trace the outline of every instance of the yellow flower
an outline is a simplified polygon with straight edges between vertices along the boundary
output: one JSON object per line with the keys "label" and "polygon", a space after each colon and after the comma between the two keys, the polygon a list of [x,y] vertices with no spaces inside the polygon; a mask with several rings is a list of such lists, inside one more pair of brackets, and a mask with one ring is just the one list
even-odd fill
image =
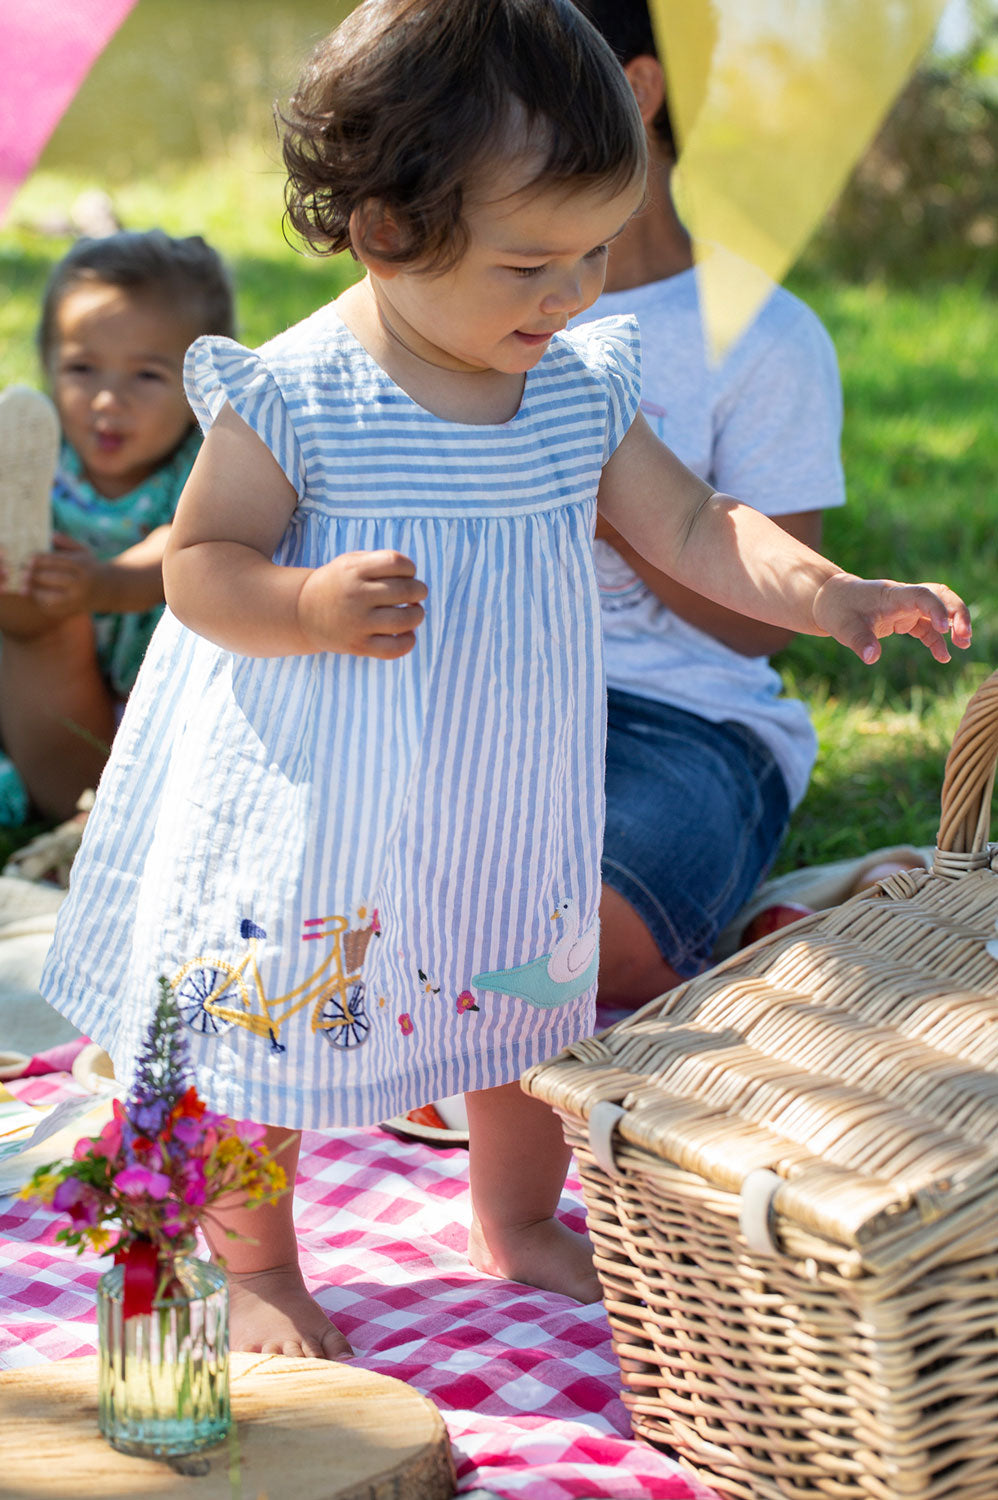
{"label": "yellow flower", "polygon": [[287,1175],[285,1169],[275,1161],[269,1161],[261,1165],[262,1176],[269,1185],[269,1191],[276,1193],[283,1192],[287,1187]]}
{"label": "yellow flower", "polygon": [[45,1204],[51,1204],[56,1191],[62,1180],[62,1173],[49,1171],[42,1174],[38,1174],[24,1187],[19,1190],[16,1196],[22,1199],[36,1199]]}
{"label": "yellow flower", "polygon": [[111,1242],[111,1234],[107,1229],[97,1226],[92,1226],[84,1231],[84,1236],[97,1254],[103,1254]]}

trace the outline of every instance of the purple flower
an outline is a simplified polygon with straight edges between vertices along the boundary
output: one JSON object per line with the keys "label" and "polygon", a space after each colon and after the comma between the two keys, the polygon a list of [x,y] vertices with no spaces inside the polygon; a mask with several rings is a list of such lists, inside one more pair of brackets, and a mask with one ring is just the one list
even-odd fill
{"label": "purple flower", "polygon": [[51,1203],[58,1212],[66,1212],[75,1226],[82,1228],[97,1225],[100,1215],[100,1196],[93,1187],[74,1178],[66,1178],[56,1189]]}
{"label": "purple flower", "polygon": [[134,1104],[129,1107],[129,1121],[140,1135],[154,1137],[160,1133],[171,1106],[166,1100],[153,1100]]}
{"label": "purple flower", "polygon": [[162,1173],[140,1166],[131,1166],[120,1171],[114,1178],[114,1186],[117,1191],[130,1198],[147,1196],[160,1200],[166,1197],[170,1192],[171,1184],[169,1177]]}
{"label": "purple flower", "polygon": [[172,1129],[172,1137],[182,1145],[189,1146],[197,1145],[203,1136],[205,1128],[202,1120],[196,1118],[182,1116],[174,1121]]}
{"label": "purple flower", "polygon": [[143,1045],[138,1056],[134,1077],[125,1110],[130,1118],[138,1125],[141,1112],[148,1108],[158,1111],[155,1121],[148,1128],[151,1134],[158,1134],[167,1113],[184,1093],[190,1082],[190,1067],[187,1040],[169,982],[162,976],[159,981],[159,994]]}
{"label": "purple flower", "polygon": [[[70,1227],[59,1231],[59,1239],[79,1249],[112,1245],[116,1251],[130,1251],[138,1243],[165,1250],[181,1240],[190,1240],[209,1203],[242,1187],[255,1200],[262,1196],[258,1178],[265,1128],[249,1121],[236,1122],[207,1108],[190,1080],[186,1038],[169,983],[161,977],[159,997],[138,1059],[134,1080],[126,1101],[114,1100],[112,1117],[96,1139],[77,1142],[71,1163],[37,1169],[23,1196],[35,1195],[69,1217]],[[284,1173],[276,1169],[267,1201],[283,1190]]]}

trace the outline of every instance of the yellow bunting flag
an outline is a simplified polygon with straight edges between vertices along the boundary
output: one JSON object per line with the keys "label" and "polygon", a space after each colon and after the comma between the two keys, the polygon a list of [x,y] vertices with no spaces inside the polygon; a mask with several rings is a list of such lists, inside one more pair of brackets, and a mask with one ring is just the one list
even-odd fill
{"label": "yellow bunting flag", "polygon": [[732,344],[799,253],[838,193],[933,34],[947,0],[649,0],[679,149],[675,186],[678,207],[692,237],[707,339],[715,360]]}

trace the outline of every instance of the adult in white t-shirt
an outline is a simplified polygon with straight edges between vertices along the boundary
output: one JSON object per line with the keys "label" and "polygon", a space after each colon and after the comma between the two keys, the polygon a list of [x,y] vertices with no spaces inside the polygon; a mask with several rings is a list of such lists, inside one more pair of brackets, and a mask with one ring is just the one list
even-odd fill
{"label": "adult in white t-shirt", "polygon": [[[793,808],[805,793],[817,745],[804,704],[782,696],[782,683],[766,658],[791,640],[789,633],[741,616],[705,600],[651,567],[601,521],[596,546],[605,631],[608,686],[607,823],[603,870],[600,1000],[611,1005],[638,1005],[705,968],[718,934],[752,893],[773,859]],[[820,547],[821,510],[845,501],[840,452],[842,399],[835,351],[819,319],[800,301],[779,287],[718,368],[707,363],[689,240],[672,203],[670,181],[675,155],[660,64],[644,0],[575,0],[621,57],[649,132],[649,203],[612,245],[605,293],[584,318],[632,312],[642,328],[643,413],[669,447],[712,486],[758,507],[811,546]]]}

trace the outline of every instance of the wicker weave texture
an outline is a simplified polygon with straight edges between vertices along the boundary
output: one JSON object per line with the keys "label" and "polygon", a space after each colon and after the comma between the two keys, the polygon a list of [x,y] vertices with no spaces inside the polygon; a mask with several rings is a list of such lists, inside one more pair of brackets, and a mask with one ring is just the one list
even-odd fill
{"label": "wicker weave texture", "polygon": [[724,1495],[750,1500],[998,1500],[998,880],[986,838],[998,740],[997,673],[971,699],[947,762],[938,848],[932,871],[905,871],[842,906],[780,931],[528,1074],[524,1086],[559,1110],[580,1165],[597,1260],[635,1432],[672,1447]]}

